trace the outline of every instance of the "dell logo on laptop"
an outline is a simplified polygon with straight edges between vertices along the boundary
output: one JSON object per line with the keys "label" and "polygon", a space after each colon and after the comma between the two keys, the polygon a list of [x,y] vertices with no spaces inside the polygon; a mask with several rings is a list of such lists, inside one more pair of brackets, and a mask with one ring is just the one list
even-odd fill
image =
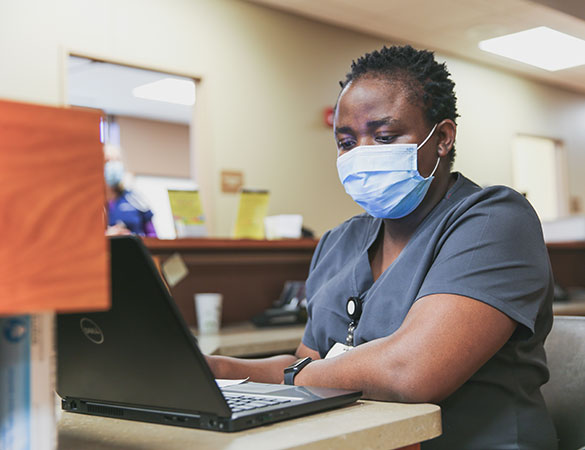
{"label": "dell logo on laptop", "polygon": [[80,326],[81,330],[86,337],[92,342],[96,344],[100,344],[104,342],[104,336],[102,331],[96,323],[89,319],[84,317],[80,321]]}

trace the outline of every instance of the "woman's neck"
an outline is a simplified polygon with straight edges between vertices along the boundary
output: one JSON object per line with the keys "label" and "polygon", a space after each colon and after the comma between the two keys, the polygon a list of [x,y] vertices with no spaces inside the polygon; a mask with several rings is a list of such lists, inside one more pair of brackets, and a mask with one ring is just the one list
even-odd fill
{"label": "woman's neck", "polygon": [[415,211],[404,218],[398,219],[384,219],[379,235],[369,251],[369,258],[374,281],[391,265],[400,254],[420,224],[445,195],[455,182],[455,177],[451,176],[434,179],[439,184],[432,189],[429,189],[429,193]]}

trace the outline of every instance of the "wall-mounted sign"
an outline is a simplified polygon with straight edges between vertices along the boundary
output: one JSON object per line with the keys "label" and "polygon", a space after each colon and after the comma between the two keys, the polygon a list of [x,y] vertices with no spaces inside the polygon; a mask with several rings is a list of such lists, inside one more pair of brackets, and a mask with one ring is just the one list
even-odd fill
{"label": "wall-mounted sign", "polygon": [[232,171],[223,170],[221,173],[221,191],[224,193],[235,193],[240,192],[243,186],[244,182],[244,177],[242,171]]}

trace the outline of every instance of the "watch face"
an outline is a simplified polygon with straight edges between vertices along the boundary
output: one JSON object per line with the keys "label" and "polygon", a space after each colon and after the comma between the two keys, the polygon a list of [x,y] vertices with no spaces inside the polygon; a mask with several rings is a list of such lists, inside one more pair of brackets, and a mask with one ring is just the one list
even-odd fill
{"label": "watch face", "polygon": [[285,367],[285,372],[289,372],[297,370],[299,370],[313,360],[309,357],[306,357],[299,360],[298,360],[290,366],[286,368]]}

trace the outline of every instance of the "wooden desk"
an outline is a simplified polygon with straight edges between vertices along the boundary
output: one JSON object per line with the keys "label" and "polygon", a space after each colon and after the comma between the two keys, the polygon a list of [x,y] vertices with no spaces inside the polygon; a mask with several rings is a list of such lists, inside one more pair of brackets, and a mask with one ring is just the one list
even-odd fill
{"label": "wooden desk", "polygon": [[81,449],[104,450],[109,449],[138,450],[233,449],[252,450],[296,448],[314,449],[365,448],[395,449],[406,447],[413,449],[419,448],[418,443],[439,436],[441,432],[440,407],[429,404],[405,404],[365,401],[360,401],[353,405],[236,433],[224,433],[191,429],[70,413],[64,413],[58,425],[58,450],[76,450]]}
{"label": "wooden desk", "polygon": [[555,281],[565,288],[578,287],[585,287],[585,242],[566,242],[562,243],[548,243],[547,247]]}
{"label": "wooden desk", "polygon": [[290,353],[294,353],[301,341],[304,331],[304,325],[299,325],[282,327],[258,328],[250,323],[223,327],[218,335],[197,335],[196,330],[192,329],[198,340],[199,346],[204,354],[241,357],[264,356]]}
{"label": "wooden desk", "polygon": [[573,299],[566,302],[553,302],[553,315],[561,315],[568,316],[566,315],[577,316],[585,316],[585,297],[581,297]]}
{"label": "wooden desk", "polygon": [[[188,325],[196,326],[193,294],[199,292],[221,292],[224,298],[222,319],[224,324],[243,322],[269,308],[278,297],[286,280],[302,280],[306,279],[313,252],[319,241],[311,239],[269,240],[191,239],[161,240],[145,237],[144,242],[151,253],[161,263],[175,253],[180,253],[190,272],[187,278],[171,289],[174,298]],[[563,287],[585,287],[585,242],[568,242],[566,243],[548,243],[547,247],[555,279]],[[563,311],[570,307],[560,306],[554,310]]]}
{"label": "wooden desk", "polygon": [[218,292],[223,294],[222,322],[226,324],[246,321],[272,306],[273,301],[280,296],[285,280],[305,280],[308,275],[311,258],[318,241],[310,239],[268,240],[197,239],[160,240],[146,237],[144,241],[151,254],[162,263],[174,253],[179,253],[189,269],[189,275],[170,290],[188,326],[196,326],[193,294],[200,292]]}

